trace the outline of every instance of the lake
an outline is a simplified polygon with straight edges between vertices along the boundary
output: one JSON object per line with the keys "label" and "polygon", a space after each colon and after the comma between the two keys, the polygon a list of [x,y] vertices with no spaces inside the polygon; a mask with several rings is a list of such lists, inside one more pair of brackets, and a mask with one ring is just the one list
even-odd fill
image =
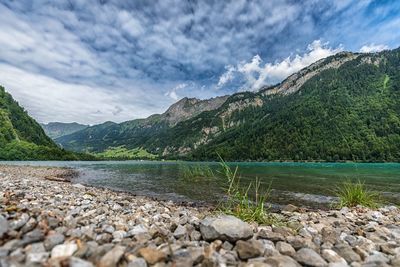
{"label": "lake", "polygon": [[[225,180],[218,172],[220,168],[219,163],[211,162],[169,162],[147,161],[103,161],[89,162],[33,161],[31,162],[0,162],[0,164],[7,164],[45,166],[72,167],[81,170],[81,175],[73,181],[75,182],[95,186],[127,191],[132,193],[177,201],[191,201],[211,203],[216,203],[223,198],[223,188],[225,184]],[[400,204],[400,163],[282,163],[274,162],[264,163],[244,162],[236,163],[232,162],[228,164],[232,167],[238,166],[242,185],[246,186],[258,176],[264,188],[271,188],[270,202],[276,204],[285,204],[289,203],[319,208],[328,207],[333,199],[335,186],[349,179],[365,181],[367,186],[382,193],[386,201],[396,204]],[[182,179],[182,164],[195,165],[207,165],[217,174],[215,179]]]}

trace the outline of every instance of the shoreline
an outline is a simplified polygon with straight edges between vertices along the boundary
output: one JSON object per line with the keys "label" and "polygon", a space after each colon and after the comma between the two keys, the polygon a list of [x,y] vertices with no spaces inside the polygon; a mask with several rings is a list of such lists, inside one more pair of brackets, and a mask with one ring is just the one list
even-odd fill
{"label": "shoreline", "polygon": [[191,206],[186,203],[176,203],[109,189],[70,183],[71,179],[78,171],[68,168],[0,165],[0,266],[73,266],[77,267],[106,266],[274,266],[400,266],[400,210],[393,206],[373,210],[362,208],[335,210],[300,210],[296,208],[275,213],[285,223],[271,226],[260,226],[254,223],[248,224],[231,217],[217,214],[209,207]]}

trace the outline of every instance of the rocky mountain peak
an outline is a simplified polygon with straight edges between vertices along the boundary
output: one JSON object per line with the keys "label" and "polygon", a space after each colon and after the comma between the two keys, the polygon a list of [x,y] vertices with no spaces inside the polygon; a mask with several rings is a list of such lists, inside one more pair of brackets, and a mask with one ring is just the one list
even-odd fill
{"label": "rocky mountain peak", "polygon": [[186,120],[195,116],[201,113],[201,112],[213,110],[219,108],[226,100],[229,96],[222,96],[213,98],[210,99],[202,100],[195,98],[191,98],[185,97],[180,100],[169,107],[166,112],[161,115],[163,119],[167,120],[171,125],[175,125],[180,122]]}

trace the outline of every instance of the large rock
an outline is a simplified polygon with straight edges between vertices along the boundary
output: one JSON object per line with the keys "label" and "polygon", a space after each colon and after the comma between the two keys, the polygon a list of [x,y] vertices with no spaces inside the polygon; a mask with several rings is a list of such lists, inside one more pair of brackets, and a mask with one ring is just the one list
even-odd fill
{"label": "large rock", "polygon": [[76,244],[72,244],[66,244],[58,245],[53,248],[51,252],[51,258],[60,258],[69,257],[73,255],[76,250],[77,252],[78,247]]}
{"label": "large rock", "polygon": [[60,244],[64,242],[65,238],[64,235],[57,233],[52,234],[48,235],[44,241],[44,248],[45,246],[46,250],[50,250],[55,247],[55,246]]}
{"label": "large rock", "polygon": [[98,265],[100,267],[116,267],[119,261],[123,255],[125,251],[126,248],[122,246],[116,245],[113,249],[106,253],[101,259]]}
{"label": "large rock", "polygon": [[148,248],[143,248],[139,250],[139,254],[146,260],[146,262],[152,265],[157,263],[166,259],[166,256],[164,252],[157,250],[153,248],[147,247]]}
{"label": "large rock", "polygon": [[203,239],[207,241],[210,241],[218,239],[223,241],[227,240],[231,242],[235,242],[238,240],[247,240],[253,236],[253,232],[252,227],[248,224],[233,216],[227,215],[221,215],[217,217],[207,217],[200,222],[200,229]]}
{"label": "large rock", "polygon": [[307,266],[320,267],[328,266],[327,262],[317,253],[313,250],[309,248],[303,248],[298,251],[297,252],[294,258],[299,262]]}
{"label": "large rock", "polygon": [[280,241],[276,243],[276,248],[282,255],[293,256],[294,256],[296,252],[294,248],[289,244],[285,242]]}
{"label": "large rock", "polygon": [[259,257],[259,256],[263,255],[264,251],[265,250],[262,242],[257,240],[251,239],[252,240],[245,241],[241,240],[237,241],[235,248],[237,252],[240,259],[245,260],[251,258]]}
{"label": "large rock", "polygon": [[265,261],[267,264],[273,267],[301,267],[301,265],[293,259],[291,257],[287,256],[279,255],[275,255],[277,256],[268,257]]}

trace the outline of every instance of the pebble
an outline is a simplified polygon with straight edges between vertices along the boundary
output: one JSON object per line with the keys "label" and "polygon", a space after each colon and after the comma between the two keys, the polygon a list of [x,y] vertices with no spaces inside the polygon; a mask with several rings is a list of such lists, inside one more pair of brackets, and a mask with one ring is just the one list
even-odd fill
{"label": "pebble", "polygon": [[240,240],[236,242],[235,250],[236,250],[240,259],[245,260],[251,258],[259,257],[259,256],[263,255],[265,249],[261,241],[255,240],[256,239],[252,239],[247,241]]}
{"label": "pebble", "polygon": [[297,252],[294,258],[299,262],[308,266],[319,267],[323,267],[328,265],[326,261],[316,252],[313,250],[309,248],[303,248],[298,251]]}
{"label": "pebble", "polygon": [[203,237],[206,241],[219,239],[224,241],[226,240],[234,242],[238,240],[245,240],[251,238],[253,235],[253,230],[249,224],[233,216],[229,215],[222,215],[215,217],[207,217],[200,222],[200,231]]}
{"label": "pebble", "polygon": [[147,263],[152,264],[150,265],[155,264],[166,259],[166,256],[164,252],[157,250],[153,248],[143,248],[139,250],[139,254],[145,259]]}
{"label": "pebble", "polygon": [[54,247],[51,251],[51,258],[60,258],[69,257],[73,255],[76,250],[77,252],[78,246],[75,244],[61,244],[63,245],[58,245]]}
{"label": "pebble", "polygon": [[126,249],[126,248],[122,246],[116,245],[115,247],[104,255],[99,262],[98,267],[115,267],[118,265],[117,264],[123,255]]}

